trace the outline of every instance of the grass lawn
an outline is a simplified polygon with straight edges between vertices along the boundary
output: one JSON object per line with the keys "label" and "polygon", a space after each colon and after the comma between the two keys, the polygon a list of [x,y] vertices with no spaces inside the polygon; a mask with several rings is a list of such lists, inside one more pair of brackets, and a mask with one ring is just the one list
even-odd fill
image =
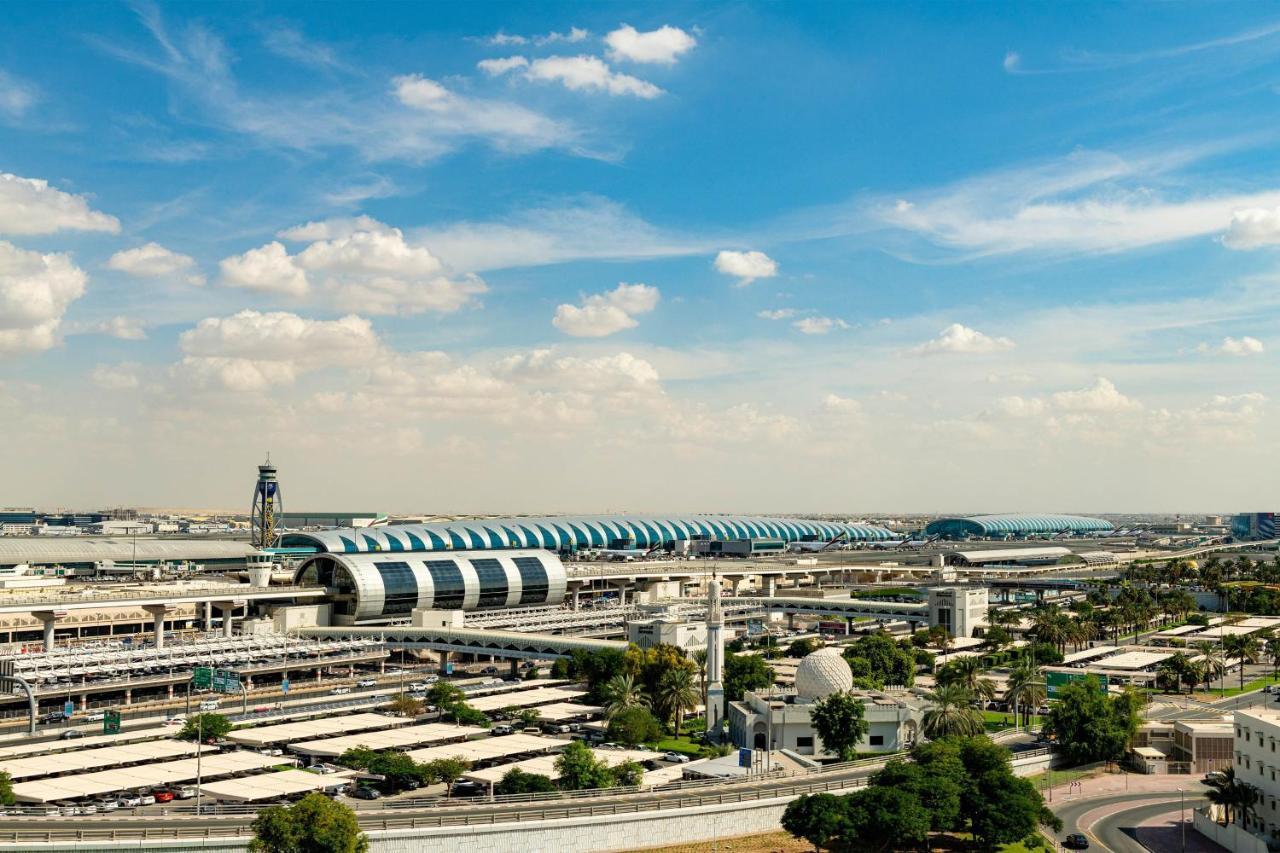
{"label": "grass lawn", "polygon": [[[1012,712],[985,711],[981,712],[986,732],[995,732],[1005,730],[1013,727],[1012,722],[1014,718]],[[1039,730],[1043,723],[1044,718],[1034,714],[1030,719],[1030,726],[1033,731]]]}
{"label": "grass lawn", "polygon": [[688,736],[683,736],[678,739],[674,737],[668,737],[658,741],[653,745],[653,749],[660,751],[671,751],[685,754],[694,757],[700,756],[702,744],[692,742]]}
{"label": "grass lawn", "polygon": [[1106,771],[1099,765],[1091,765],[1085,767],[1048,771],[1024,777],[1034,784],[1037,790],[1044,791],[1052,784],[1055,789],[1067,785],[1071,782],[1101,774]]}

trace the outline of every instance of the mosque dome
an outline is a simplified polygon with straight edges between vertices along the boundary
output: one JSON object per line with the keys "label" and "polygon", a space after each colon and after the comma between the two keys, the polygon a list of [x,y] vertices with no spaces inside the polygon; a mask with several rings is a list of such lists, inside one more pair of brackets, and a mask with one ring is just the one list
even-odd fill
{"label": "mosque dome", "polygon": [[827,647],[813,652],[802,659],[796,670],[794,685],[799,697],[806,700],[817,700],[843,690],[850,690],[853,685],[853,676],[850,668],[837,648]]}

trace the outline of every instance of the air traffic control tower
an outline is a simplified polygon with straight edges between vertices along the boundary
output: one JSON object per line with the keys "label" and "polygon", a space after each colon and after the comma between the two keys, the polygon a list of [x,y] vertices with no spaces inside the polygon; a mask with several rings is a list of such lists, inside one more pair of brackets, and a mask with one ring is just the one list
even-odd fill
{"label": "air traffic control tower", "polygon": [[282,509],[282,503],[276,467],[272,465],[268,454],[267,461],[258,466],[258,477],[254,492],[251,511],[251,544],[258,549],[274,547],[278,536],[278,519]]}

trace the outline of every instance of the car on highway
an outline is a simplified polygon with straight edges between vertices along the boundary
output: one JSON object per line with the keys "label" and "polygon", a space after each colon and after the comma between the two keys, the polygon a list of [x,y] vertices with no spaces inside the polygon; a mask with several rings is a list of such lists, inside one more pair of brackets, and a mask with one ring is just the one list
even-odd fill
{"label": "car on highway", "polygon": [[186,717],[178,715],[180,716],[167,717],[163,722],[163,725],[168,726],[183,726],[186,722]]}
{"label": "car on highway", "polygon": [[83,732],[77,729],[69,729],[60,733],[60,739],[65,740],[77,739],[85,736]]}
{"label": "car on highway", "polygon": [[41,723],[46,725],[61,722],[66,718],[61,711],[45,713],[40,719]]}
{"label": "car on highway", "polygon": [[83,718],[87,722],[100,722],[105,720],[105,712],[98,711],[100,712],[93,712],[88,714]]}
{"label": "car on highway", "polygon": [[485,666],[481,671],[482,674],[492,674],[496,675],[499,671],[498,667],[494,666]]}
{"label": "car on highway", "polygon": [[199,703],[199,710],[203,712],[208,712],[217,711],[219,708],[219,703],[215,700],[204,700]]}
{"label": "car on highway", "polygon": [[357,686],[363,688],[376,687],[378,683],[376,679],[368,678],[370,679],[363,679],[356,682]]}
{"label": "car on highway", "polygon": [[493,726],[490,730],[490,734],[493,736],[509,735],[513,733],[513,728],[509,725],[502,724]]}
{"label": "car on highway", "polygon": [[426,682],[413,682],[408,685],[409,691],[425,692],[429,688]]}
{"label": "car on highway", "polygon": [[351,687],[347,686],[338,686],[333,688],[328,692],[332,695],[343,695],[350,694],[352,691]]}
{"label": "car on highway", "polygon": [[1074,833],[1066,836],[1063,842],[1063,847],[1067,849],[1080,850],[1087,850],[1090,846],[1089,842],[1085,835],[1078,833]]}
{"label": "car on highway", "polygon": [[375,788],[363,786],[359,786],[352,792],[351,796],[357,799],[368,800],[377,800],[382,798],[382,793]]}

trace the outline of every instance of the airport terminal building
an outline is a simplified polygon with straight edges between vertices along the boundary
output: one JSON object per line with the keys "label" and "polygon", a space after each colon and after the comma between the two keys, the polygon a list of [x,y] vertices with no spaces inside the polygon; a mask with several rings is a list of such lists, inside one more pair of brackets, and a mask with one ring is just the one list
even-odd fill
{"label": "airport terminal building", "polygon": [[1014,538],[1063,534],[1077,535],[1103,533],[1113,530],[1113,525],[1104,519],[1072,515],[1011,513],[935,519],[925,527],[925,535],[949,539],[986,538]]}

